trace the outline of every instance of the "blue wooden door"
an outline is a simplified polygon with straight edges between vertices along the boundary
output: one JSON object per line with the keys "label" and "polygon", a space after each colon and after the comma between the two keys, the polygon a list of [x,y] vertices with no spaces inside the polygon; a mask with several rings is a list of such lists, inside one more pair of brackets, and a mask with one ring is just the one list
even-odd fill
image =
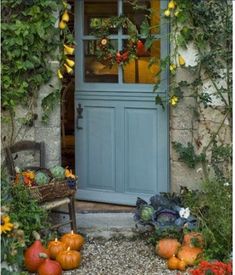
{"label": "blue wooden door", "polygon": [[[137,61],[133,61],[124,68],[120,66],[106,67],[103,63],[98,62],[94,54],[94,48],[96,44],[96,38],[90,32],[89,27],[97,20],[111,16],[124,13],[128,11],[133,20],[138,21],[142,14],[131,14],[131,7],[122,0],[107,1],[106,6],[103,1],[84,0],[76,2],[76,40],[77,44],[76,61],[76,84],[75,103],[77,107],[76,122],[76,172],[79,178],[79,188],[77,195],[78,199],[123,204],[135,204],[137,196],[147,199],[152,195],[156,193],[168,191],[169,176],[168,161],[169,157],[168,146],[168,112],[155,104],[153,90],[153,71],[148,71],[147,62],[151,56],[141,56]],[[167,41],[160,40],[160,34],[166,31],[165,26],[157,33],[153,51],[154,55],[163,56],[167,54]],[[122,30],[117,30],[109,36],[119,51],[128,37]],[[166,2],[143,0],[148,5],[158,2],[158,9],[163,8]],[[164,86],[160,83],[158,93],[165,93]],[[161,78],[167,78],[167,74],[162,74]]]}

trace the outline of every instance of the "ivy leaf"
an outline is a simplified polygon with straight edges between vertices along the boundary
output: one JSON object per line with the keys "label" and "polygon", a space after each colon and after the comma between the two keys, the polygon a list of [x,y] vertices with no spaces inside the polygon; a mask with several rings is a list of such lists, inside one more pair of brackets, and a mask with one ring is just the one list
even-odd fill
{"label": "ivy leaf", "polygon": [[140,35],[144,37],[148,37],[150,32],[150,26],[148,21],[146,17],[145,19],[142,23],[140,27]]}
{"label": "ivy leaf", "polygon": [[162,98],[158,95],[155,97],[155,103],[156,105],[160,105],[163,109],[164,110],[165,110],[165,106],[164,106]]}
{"label": "ivy leaf", "polygon": [[149,36],[146,38],[145,44],[144,44],[146,49],[152,48],[151,47],[155,39],[153,37]]}
{"label": "ivy leaf", "polygon": [[27,60],[24,62],[24,67],[27,69],[33,69],[34,67],[34,65],[31,61]]}

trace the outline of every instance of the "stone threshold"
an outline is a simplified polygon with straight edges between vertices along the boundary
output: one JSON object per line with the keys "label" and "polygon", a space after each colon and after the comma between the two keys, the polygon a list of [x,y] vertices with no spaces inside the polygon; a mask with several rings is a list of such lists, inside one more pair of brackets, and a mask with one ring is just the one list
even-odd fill
{"label": "stone threshold", "polygon": [[[80,201],[76,201],[75,204],[75,212],[78,213],[84,213],[82,214],[91,213],[132,213],[135,211],[135,207],[133,206],[128,206],[111,204],[96,202]],[[64,205],[56,209],[66,214],[67,212],[68,214],[68,210],[66,205]]]}

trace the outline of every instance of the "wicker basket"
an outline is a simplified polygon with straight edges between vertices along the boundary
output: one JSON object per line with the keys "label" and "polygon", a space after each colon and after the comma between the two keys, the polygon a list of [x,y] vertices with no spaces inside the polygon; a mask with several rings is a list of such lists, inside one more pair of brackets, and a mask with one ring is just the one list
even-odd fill
{"label": "wicker basket", "polygon": [[33,186],[29,188],[31,195],[31,196],[39,202],[45,202],[55,200],[61,198],[65,198],[65,197],[74,195],[76,191],[76,184],[74,187],[70,187],[68,184],[67,180],[62,180],[64,181],[51,181],[49,184],[41,186]]}

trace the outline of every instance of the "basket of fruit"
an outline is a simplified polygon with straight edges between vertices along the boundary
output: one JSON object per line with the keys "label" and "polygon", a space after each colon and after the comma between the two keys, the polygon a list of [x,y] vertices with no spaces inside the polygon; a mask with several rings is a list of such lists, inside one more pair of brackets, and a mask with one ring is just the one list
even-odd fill
{"label": "basket of fruit", "polygon": [[60,166],[55,166],[47,170],[43,168],[36,171],[29,170],[23,171],[17,171],[15,180],[15,184],[22,183],[28,187],[32,197],[36,199],[37,201],[41,202],[45,202],[74,195],[76,191],[77,185],[77,177],[68,168],[64,168]]}

